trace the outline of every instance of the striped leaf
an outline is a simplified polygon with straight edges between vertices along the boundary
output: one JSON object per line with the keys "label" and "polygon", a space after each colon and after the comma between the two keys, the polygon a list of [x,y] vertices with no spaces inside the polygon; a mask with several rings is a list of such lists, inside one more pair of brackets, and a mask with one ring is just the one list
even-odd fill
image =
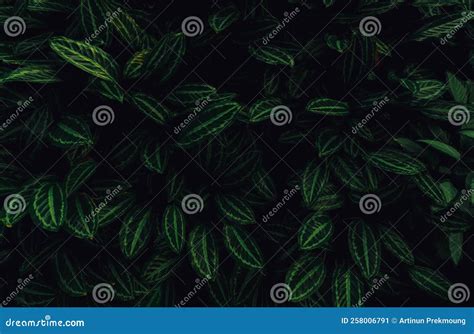
{"label": "striped leaf", "polygon": [[444,93],[445,89],[445,85],[443,82],[436,80],[415,80],[417,81],[406,79],[402,79],[401,84],[410,91],[415,98],[423,100],[431,100],[436,98],[440,96]]}
{"label": "striped leaf", "polygon": [[223,101],[221,102],[215,102],[211,103],[203,110],[199,113],[195,120],[182,131],[178,140],[179,144],[183,146],[188,146],[210,137],[218,134],[230,125],[241,108],[240,104],[230,101]]}
{"label": "striped leaf", "polygon": [[148,210],[144,210],[137,214],[133,213],[126,217],[120,229],[119,236],[120,247],[124,255],[128,258],[134,258],[145,246],[150,236],[151,212]]}
{"label": "striped leaf", "polygon": [[331,222],[330,218],[326,216],[318,215],[314,214],[306,219],[301,227],[298,232],[298,242],[300,249],[305,250],[312,250],[326,245],[329,243],[334,231],[333,223]]}
{"label": "striped leaf", "polygon": [[96,207],[93,201],[87,194],[82,193],[75,196],[74,197],[68,206],[68,218],[65,224],[66,229],[75,237],[83,239],[93,239],[99,227],[96,216],[92,214]]}
{"label": "striped leaf", "polygon": [[349,188],[358,192],[364,192],[368,190],[375,191],[378,187],[378,179],[377,175],[373,169],[366,166],[361,166],[355,162],[348,159],[343,156],[339,157],[336,157],[331,163],[332,170],[341,183]]}
{"label": "striped leaf", "polygon": [[73,193],[91,177],[94,173],[98,165],[92,160],[87,160],[73,166],[68,174],[67,174],[65,182],[65,187],[66,195],[69,196]]}
{"label": "striped leaf", "polygon": [[453,263],[457,266],[461,260],[463,253],[463,246],[464,234],[462,233],[450,233],[448,237],[449,247],[451,258],[453,261]]}
{"label": "striped leaf", "polygon": [[249,112],[249,118],[250,122],[255,123],[263,121],[270,118],[270,115],[273,108],[282,104],[282,101],[278,98],[265,98],[259,100],[252,105]]}
{"label": "striped leaf", "polygon": [[191,262],[194,269],[201,277],[214,278],[217,274],[219,262],[219,254],[213,233],[203,226],[201,225],[194,228],[189,235],[189,242]]}
{"label": "striped leaf", "polygon": [[75,41],[65,37],[53,37],[50,41],[50,48],[66,61],[86,72],[103,80],[116,81],[118,70],[118,65],[112,57],[100,48],[88,44],[80,41]]}
{"label": "striped leaf", "polygon": [[274,65],[287,65],[293,67],[295,63],[294,58],[288,50],[279,47],[267,46],[260,46],[258,47],[254,46],[250,46],[249,49],[250,54],[256,59],[267,64]]}
{"label": "striped leaf", "polygon": [[162,37],[145,57],[143,68],[143,73],[145,77],[154,73],[160,73],[160,82],[164,82],[170,78],[172,74],[176,71],[179,65],[182,61],[186,51],[185,37],[183,33],[168,33]]}
{"label": "striped leaf", "polygon": [[291,296],[290,301],[295,302],[299,302],[309,298],[317,291],[324,281],[326,276],[326,272],[323,261],[312,256],[304,256],[292,264],[286,275],[285,283],[289,285],[291,292]]}
{"label": "striped leaf", "polygon": [[167,99],[178,106],[193,107],[197,105],[202,101],[206,100],[210,100],[210,97],[215,95],[217,91],[216,88],[207,84],[197,83],[187,83],[181,85],[174,90],[172,94]]}
{"label": "striped leaf", "polygon": [[439,151],[457,160],[460,160],[461,156],[461,154],[458,150],[451,146],[442,142],[435,140],[418,140],[418,141],[426,144],[438,151]]}
{"label": "striped leaf", "polygon": [[381,241],[385,248],[395,257],[399,259],[403,262],[408,264],[413,265],[415,260],[411,250],[407,243],[404,240],[402,236],[392,229],[381,225],[380,229]]}
{"label": "striped leaf", "polygon": [[44,229],[50,231],[54,232],[58,231],[65,221],[67,210],[67,204],[64,189],[57,183],[44,183],[38,188],[34,194],[31,206],[31,215],[34,221]]}
{"label": "striped leaf", "polygon": [[251,207],[246,202],[242,200],[238,197],[233,195],[221,195],[216,198],[217,209],[220,215],[230,221],[233,222],[244,225],[248,224],[252,224],[256,222],[254,213]]}
{"label": "striped leaf", "polygon": [[145,32],[137,23],[133,17],[128,13],[122,10],[116,12],[112,20],[111,18],[111,23],[117,33],[127,46],[132,48],[135,50],[139,50],[148,46],[148,37]]}
{"label": "striped leaf", "polygon": [[264,263],[262,254],[259,247],[250,235],[238,226],[226,225],[224,228],[224,242],[226,247],[234,258],[245,266],[250,268],[261,269]]}
{"label": "striped leaf", "polygon": [[150,143],[145,146],[142,155],[142,159],[144,163],[145,167],[152,171],[162,174],[164,173],[168,163],[168,155],[166,151],[162,147],[161,149],[161,144]]}
{"label": "striped leaf", "polygon": [[318,157],[323,158],[332,155],[338,151],[343,145],[346,138],[341,136],[338,132],[331,129],[324,129],[318,133],[316,140],[316,146],[318,153]]}
{"label": "striped leaf", "polygon": [[467,22],[466,18],[472,19],[472,15],[463,15],[459,13],[452,15],[446,15],[444,12],[442,15],[431,18],[430,22],[425,25],[413,34],[413,39],[420,41],[424,40],[428,38],[441,38],[457,30]]}
{"label": "striped leaf", "polygon": [[425,165],[415,158],[413,158],[409,155],[400,151],[392,149],[385,149],[375,153],[369,154],[369,163],[380,169],[397,174],[404,175],[415,175],[424,172],[426,169]]}
{"label": "striped leaf", "polygon": [[306,107],[307,111],[319,114],[330,116],[343,116],[348,115],[349,111],[348,112],[349,105],[345,102],[340,101],[328,98],[318,98],[310,101]]}
{"label": "striped leaf", "polygon": [[135,53],[127,62],[124,69],[123,74],[125,78],[130,79],[135,79],[140,77],[144,72],[143,68],[145,59],[148,55],[150,53],[151,49],[145,49]]}
{"label": "striped leaf", "polygon": [[448,291],[451,284],[448,280],[433,270],[425,267],[415,266],[417,267],[410,268],[408,272],[409,276],[414,283],[421,289],[431,294],[432,295],[437,296],[443,299],[447,299],[448,295]]}
{"label": "striped leaf", "polygon": [[118,199],[114,199],[101,209],[97,216],[98,223],[100,227],[107,225],[120,218],[127,212],[131,209],[134,203],[132,198],[128,198],[123,200]]}
{"label": "striped leaf", "polygon": [[381,257],[380,245],[373,230],[365,223],[359,220],[352,222],[348,232],[349,248],[350,252],[353,259],[361,271],[365,278],[369,279],[378,273],[380,265]]}
{"label": "striped leaf", "polygon": [[56,126],[52,128],[48,135],[51,142],[55,145],[59,147],[66,148],[81,146],[91,146],[93,143],[93,138],[90,130],[88,126],[80,119],[72,116],[62,119]]}
{"label": "striped leaf", "polygon": [[447,204],[447,200],[445,196],[438,183],[427,173],[423,173],[413,176],[412,178],[415,183],[420,190],[427,196],[438,204],[443,206]]}
{"label": "striped leaf", "polygon": [[176,205],[172,204],[167,206],[164,211],[163,216],[163,231],[167,241],[173,251],[177,253],[180,253],[184,246],[186,238],[186,223],[184,215],[182,209]]}
{"label": "striped leaf", "polygon": [[[107,10],[104,6],[104,1],[88,0],[81,0],[80,3],[79,9],[81,24],[82,29],[85,31],[88,36],[94,35],[96,37],[91,41],[94,42],[96,38],[106,40],[108,40],[110,33],[108,29],[102,29],[101,27],[104,23],[106,19],[106,14]],[[101,31],[101,34],[96,36],[96,31]]]}
{"label": "striped leaf", "polygon": [[359,278],[350,269],[343,267],[337,267],[334,272],[333,277],[332,284],[332,288],[334,304],[337,307],[351,307],[360,306],[360,302],[363,296],[363,285]]}
{"label": "striped leaf", "polygon": [[57,82],[61,80],[56,77],[57,70],[48,65],[28,65],[13,70],[4,74],[0,76],[0,84],[11,82],[16,82],[39,83],[44,84]]}
{"label": "striped leaf", "polygon": [[61,289],[69,295],[75,297],[82,297],[87,295],[89,291],[88,287],[87,287],[81,267],[71,261],[70,257],[62,252],[58,252],[54,259],[54,267],[56,272],[58,285],[59,285]]}
{"label": "striped leaf", "polygon": [[160,239],[156,246],[156,255],[153,255],[150,260],[146,264],[142,276],[145,282],[150,285],[155,285],[160,283],[166,280],[171,274],[173,270],[177,263],[176,255],[170,250],[167,243]]}
{"label": "striped leaf", "polygon": [[317,161],[311,161],[307,166],[304,171],[303,175],[302,184],[302,194],[304,202],[307,206],[311,206],[321,192],[324,188],[328,181],[329,177],[329,170],[326,164],[322,164],[318,165]]}
{"label": "striped leaf", "polygon": [[462,104],[467,104],[469,95],[468,89],[466,84],[459,79],[453,74],[448,72],[447,75],[448,86],[450,90],[451,94],[456,102]]}
{"label": "striped leaf", "polygon": [[210,27],[217,33],[223,31],[229,27],[233,23],[239,19],[240,13],[236,7],[232,6],[228,6],[226,7],[220,8],[217,12],[209,16],[209,19],[208,19]]}
{"label": "striped leaf", "polygon": [[170,112],[167,107],[166,107],[153,97],[146,94],[141,93],[137,93],[132,96],[133,105],[134,103],[140,111],[159,124],[164,124],[169,116]]}

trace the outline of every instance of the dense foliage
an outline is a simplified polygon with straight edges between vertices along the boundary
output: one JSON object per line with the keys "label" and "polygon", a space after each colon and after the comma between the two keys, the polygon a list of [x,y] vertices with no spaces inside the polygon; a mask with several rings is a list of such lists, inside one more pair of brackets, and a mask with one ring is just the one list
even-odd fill
{"label": "dense foliage", "polygon": [[9,305],[98,306],[97,285],[109,287],[108,305],[149,306],[272,306],[453,305],[450,287],[455,283],[472,284],[474,179],[472,146],[474,134],[471,111],[474,103],[473,62],[474,9],[472,0],[380,0],[196,1],[22,0],[1,2],[0,15],[4,30],[0,44],[0,194],[4,204],[0,211],[0,284]]}

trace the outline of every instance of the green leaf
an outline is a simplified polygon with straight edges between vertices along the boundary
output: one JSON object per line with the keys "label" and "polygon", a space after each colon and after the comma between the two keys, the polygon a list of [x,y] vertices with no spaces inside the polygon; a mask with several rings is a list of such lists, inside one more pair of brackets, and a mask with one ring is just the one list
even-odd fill
{"label": "green leaf", "polygon": [[415,81],[407,79],[402,79],[401,84],[406,88],[411,91],[411,92],[415,98],[425,100],[431,100],[435,99],[439,97],[443,94],[445,89],[445,85],[443,82],[435,80],[417,80]]}
{"label": "green leaf", "polygon": [[369,163],[380,169],[397,174],[404,175],[415,175],[423,172],[427,169],[420,161],[412,157],[407,154],[397,150],[391,149],[384,149],[375,153],[369,154],[368,158]]}
{"label": "green leaf", "polygon": [[379,271],[381,256],[380,245],[378,239],[370,226],[359,220],[351,223],[348,235],[350,253],[356,264],[358,266],[365,278],[369,279],[376,275]]}
{"label": "green leaf", "polygon": [[120,247],[124,255],[128,258],[134,258],[142,251],[150,237],[151,212],[149,210],[145,210],[138,213],[132,213],[126,218],[122,224],[119,234]]}
{"label": "green leaf", "polygon": [[189,242],[191,263],[195,271],[202,277],[206,277],[210,279],[214,278],[217,275],[219,263],[219,254],[213,233],[203,226],[196,226],[191,232],[189,238]]}
{"label": "green leaf", "polygon": [[252,224],[256,222],[254,213],[250,205],[236,196],[232,195],[221,195],[216,198],[217,209],[220,216],[232,222],[244,225],[248,224]]}
{"label": "green leaf", "polygon": [[95,76],[101,79],[112,81],[116,81],[118,70],[118,65],[112,57],[100,48],[90,45],[80,41],[75,41],[65,37],[53,37],[50,41],[50,48],[66,61],[86,72]]}
{"label": "green leaf", "polygon": [[72,167],[70,171],[67,175],[65,181],[65,187],[66,195],[69,196],[73,193],[91,177],[94,173],[98,165],[92,160],[87,160],[77,164]]}
{"label": "green leaf", "polygon": [[168,154],[161,148],[161,144],[150,143],[145,146],[142,156],[142,159],[146,168],[157,173],[162,174],[164,173],[168,163]]}
{"label": "green leaf", "polygon": [[391,254],[403,262],[408,264],[413,265],[415,261],[414,257],[410,248],[401,235],[400,235],[395,231],[385,226],[381,226],[380,231],[381,239],[382,243]]}
{"label": "green leaf", "polygon": [[39,186],[39,187],[34,194],[31,209],[31,216],[43,229],[54,232],[58,231],[65,221],[67,210],[67,204],[64,189],[57,183],[46,183]]}
{"label": "green leaf", "polygon": [[412,178],[420,190],[427,196],[438,204],[443,206],[447,204],[448,202],[444,194],[439,185],[429,174],[425,173],[421,173],[416,175]]}
{"label": "green leaf", "polygon": [[184,246],[186,239],[186,223],[185,218],[183,212],[179,206],[175,205],[168,205],[165,209],[163,216],[163,231],[167,241],[174,252],[180,253]]}
{"label": "green leaf", "polygon": [[428,268],[422,267],[414,267],[409,269],[408,274],[412,281],[421,289],[433,295],[441,298],[446,300],[448,296],[448,291],[451,284],[442,276],[433,270]]}
{"label": "green leaf", "polygon": [[160,82],[164,82],[172,76],[182,61],[186,51],[185,37],[183,33],[169,33],[164,35],[151,50],[150,52],[146,54],[143,66],[143,70],[144,78],[154,73],[160,73]]}
{"label": "green leaf", "polygon": [[286,275],[285,283],[289,285],[291,292],[291,296],[290,301],[295,302],[299,302],[309,298],[317,291],[324,281],[326,276],[326,271],[323,262],[317,258],[308,255],[299,259],[291,266]]}
{"label": "green leaf", "polygon": [[345,137],[343,137],[337,132],[332,129],[324,129],[318,133],[316,140],[316,147],[320,158],[324,158],[334,154],[341,148],[345,141]]}
{"label": "green leaf", "polygon": [[446,38],[446,36],[454,31],[455,32],[467,22],[466,18],[472,19],[472,16],[468,11],[465,16],[460,13],[458,13],[451,15],[446,15],[446,13],[431,18],[430,22],[425,25],[413,34],[413,38],[418,41],[424,40],[428,38]]}
{"label": "green leaf", "polygon": [[137,23],[133,17],[128,13],[120,9],[120,11],[115,12],[114,15],[110,21],[122,40],[124,41],[127,46],[137,50],[148,46],[148,37],[145,32]]}
{"label": "green leaf", "polygon": [[420,142],[427,144],[437,150],[457,160],[460,160],[461,156],[461,155],[458,150],[451,146],[442,142],[434,140],[417,140]]}
{"label": "green leaf", "polygon": [[360,306],[361,300],[363,296],[363,285],[359,278],[349,269],[344,267],[343,267],[337,267],[334,272],[333,277],[332,284],[332,288],[334,303],[335,307],[351,307]]}
{"label": "green leaf", "polygon": [[328,98],[319,98],[311,100],[307,105],[306,108],[307,111],[319,114],[330,116],[344,116],[349,114],[348,107],[349,109],[349,105],[345,102],[340,101]]}
{"label": "green leaf", "polygon": [[213,30],[217,33],[223,31],[229,27],[233,23],[239,19],[240,13],[236,7],[232,6],[228,6],[226,7],[220,8],[217,12],[209,16],[209,24]]}
{"label": "green leaf", "polygon": [[150,118],[159,124],[164,124],[169,116],[170,112],[167,107],[163,105],[154,98],[146,94],[141,93],[133,94],[132,101],[138,108],[141,111]]}
{"label": "green leaf", "polygon": [[215,102],[211,103],[203,110],[197,116],[180,134],[178,141],[181,146],[188,146],[212,136],[215,136],[231,125],[238,112],[240,111],[241,107],[237,102],[227,101],[220,102]]}
{"label": "green leaf", "polygon": [[463,240],[464,236],[463,233],[451,233],[448,235],[449,247],[452,261],[453,260],[454,265],[458,265],[462,257],[463,253]]}
{"label": "green leaf", "polygon": [[253,104],[249,111],[249,120],[253,123],[257,123],[269,119],[271,113],[274,108],[282,104],[282,101],[278,98],[265,98],[257,101]]}
{"label": "green leaf", "polygon": [[93,239],[97,232],[99,226],[96,217],[93,213],[96,207],[93,201],[88,195],[81,193],[73,197],[72,203],[68,205],[68,218],[65,225],[66,229],[73,235],[78,238],[85,239]]}
{"label": "green leaf", "polygon": [[224,228],[224,242],[226,247],[234,257],[237,260],[244,265],[250,268],[261,269],[264,263],[262,254],[258,246],[251,236],[246,232],[242,229],[236,226],[226,225]]}
{"label": "green leaf", "polygon": [[55,270],[58,277],[57,281],[61,289],[69,295],[75,297],[83,297],[88,294],[88,290],[81,267],[71,261],[70,257],[63,253],[58,252],[54,259]]}
{"label": "green leaf", "polygon": [[467,85],[460,80],[453,74],[449,72],[447,74],[448,84],[451,94],[456,102],[462,104],[467,104],[468,102],[468,92]]}
{"label": "green leaf", "polygon": [[329,179],[329,170],[326,164],[322,163],[319,164],[315,161],[311,161],[307,166],[304,171],[303,175],[302,184],[302,194],[304,202],[307,206],[311,206],[315,201],[324,188],[327,183]]}
{"label": "green leaf", "polygon": [[167,246],[167,244],[162,243],[158,243],[156,255],[152,256],[145,266],[145,268],[142,276],[145,282],[146,283],[154,286],[166,280],[172,273],[177,261],[174,253],[172,253]]}
{"label": "green leaf", "polygon": [[60,81],[56,76],[57,71],[49,65],[28,65],[8,72],[0,77],[0,84],[11,82],[43,83],[42,84],[52,83]]}
{"label": "green leaf", "polygon": [[305,250],[311,250],[319,248],[328,244],[333,234],[334,228],[332,223],[329,217],[314,214],[305,220],[298,232],[298,242],[300,249]]}
{"label": "green leaf", "polygon": [[145,49],[135,53],[128,61],[125,66],[123,74],[125,78],[130,79],[136,79],[140,77],[144,72],[143,68],[145,60],[149,53],[150,53],[151,49]]}
{"label": "green leaf", "polygon": [[66,148],[81,146],[90,146],[93,144],[93,140],[92,135],[89,128],[84,121],[75,117],[70,116],[65,118],[58,123],[49,133],[49,138],[53,144],[59,147]]}
{"label": "green leaf", "polygon": [[288,50],[279,47],[267,46],[254,46],[250,45],[249,50],[250,54],[256,59],[270,65],[287,65],[293,68],[295,62],[293,57]]}
{"label": "green leaf", "polygon": [[195,83],[187,83],[185,84],[179,85],[167,99],[178,106],[194,107],[198,105],[203,101],[208,100],[217,93],[217,89],[214,87],[207,84]]}

